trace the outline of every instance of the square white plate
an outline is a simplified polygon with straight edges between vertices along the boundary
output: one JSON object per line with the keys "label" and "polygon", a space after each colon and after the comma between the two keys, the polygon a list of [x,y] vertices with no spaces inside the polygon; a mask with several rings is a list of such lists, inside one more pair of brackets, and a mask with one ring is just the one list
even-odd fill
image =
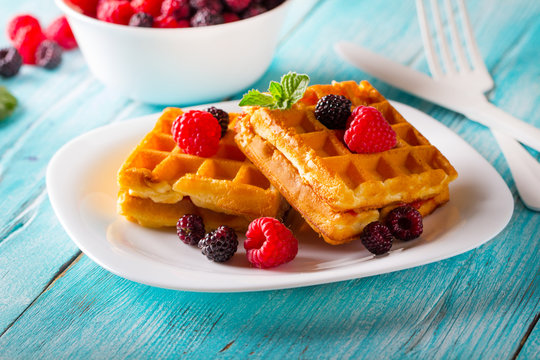
{"label": "square white plate", "polygon": [[[376,257],[370,254],[359,241],[339,246],[328,245],[306,226],[296,226],[294,231],[299,241],[299,253],[292,262],[270,270],[252,269],[246,258],[241,237],[239,250],[229,262],[221,264],[208,261],[197,248],[186,245],[179,241],[174,230],[159,230],[143,228],[116,214],[116,172],[134,147],[155,124],[158,115],[151,115],[98,128],[71,141],[60,149],[51,160],[47,172],[47,184],[50,201],[61,223],[77,246],[99,265],[115,274],[134,281],[158,287],[190,291],[219,292],[253,291],[296,287],[340,281],[396,271],[437,261],[457,255],[479,246],[496,236],[507,224],[513,212],[513,198],[506,184],[492,166],[461,138],[431,117],[411,107],[394,102],[395,108],[441,150],[458,171],[460,177],[450,185],[450,202],[425,219],[423,236],[407,243],[396,242],[389,254]],[[237,102],[213,104],[227,111],[238,111]]]}

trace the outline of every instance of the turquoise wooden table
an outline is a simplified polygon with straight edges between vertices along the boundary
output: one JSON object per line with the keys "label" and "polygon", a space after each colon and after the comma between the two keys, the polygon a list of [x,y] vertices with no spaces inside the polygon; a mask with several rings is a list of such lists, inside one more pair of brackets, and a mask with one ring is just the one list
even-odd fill
{"label": "turquoise wooden table", "polygon": [[[268,82],[291,70],[310,74],[313,83],[326,83],[332,80],[368,79],[387,97],[410,105],[435,117],[472,145],[501,174],[515,197],[515,210],[509,225],[491,241],[469,252],[436,263],[384,275],[317,286],[274,291],[229,294],[184,292],[160,289],[128,281],[99,267],[75,246],[57,220],[49,202],[45,182],[46,167],[53,154],[70,139],[102,125],[160,111],[160,107],[134,102],[107,89],[90,73],[79,51],[66,53],[63,64],[54,72],[26,66],[18,77],[0,82],[16,95],[21,103],[14,115],[0,124],[0,359],[127,358],[376,358],[540,359],[540,244],[540,215],[525,208],[519,199],[507,166],[489,130],[456,114],[404,93],[342,62],[333,51],[333,43],[344,38],[427,73],[413,1],[325,0],[294,14],[267,73],[252,86],[265,91]],[[515,1],[469,0],[467,4],[481,52],[497,86],[488,94],[492,103],[540,128],[540,1]],[[33,12],[47,23],[60,13],[52,1],[0,0],[0,23],[3,27],[13,14]],[[2,33],[0,45],[9,44]]]}

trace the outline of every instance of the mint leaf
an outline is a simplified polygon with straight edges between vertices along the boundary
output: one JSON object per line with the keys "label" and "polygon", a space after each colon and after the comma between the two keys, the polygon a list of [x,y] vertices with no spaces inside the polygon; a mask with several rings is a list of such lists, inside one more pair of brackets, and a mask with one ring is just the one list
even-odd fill
{"label": "mint leaf", "polygon": [[262,93],[256,90],[251,90],[246,94],[245,94],[239,104],[241,106],[258,106],[269,107],[275,104],[274,98],[270,95]]}
{"label": "mint leaf", "polygon": [[261,93],[256,90],[250,90],[242,99],[239,104],[241,106],[260,106],[272,109],[279,109],[281,110],[290,109],[294,103],[301,99],[305,92],[309,83],[309,76],[304,74],[299,74],[292,72],[290,72],[281,77],[281,83],[271,81],[268,91],[270,95]]}
{"label": "mint leaf", "polygon": [[4,86],[0,86],[0,121],[10,116],[13,112],[17,106],[17,100]]}
{"label": "mint leaf", "polygon": [[288,98],[290,99],[291,105],[295,103],[302,98],[308,86],[310,80],[308,75],[304,74],[298,74],[290,72],[282,77],[281,82]]}

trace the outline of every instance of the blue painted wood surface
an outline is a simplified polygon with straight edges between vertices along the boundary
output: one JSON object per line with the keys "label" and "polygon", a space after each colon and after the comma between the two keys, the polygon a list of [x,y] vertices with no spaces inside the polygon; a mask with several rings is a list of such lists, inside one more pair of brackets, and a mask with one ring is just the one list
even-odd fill
{"label": "blue painted wood surface", "polygon": [[[268,72],[253,86],[262,90],[288,70],[309,73],[313,83],[326,83],[332,80],[369,79],[386,97],[405,102],[437,118],[475,147],[505,179],[516,199],[514,215],[508,227],[489,243],[460,256],[409,270],[357,280],[296,289],[239,294],[201,294],[159,289],[137,284],[108,273],[79,252],[59,224],[48,201],[44,179],[47,162],[65,142],[89,130],[105,124],[159,111],[159,107],[133,102],[103,87],[89,72],[79,51],[67,53],[61,67],[53,72],[26,66],[18,77],[0,81],[20,99],[20,107],[12,117],[0,124],[0,358],[181,358],[315,358],[540,358],[540,287],[540,214],[527,210],[519,200],[509,170],[489,131],[454,113],[401,92],[343,63],[331,49],[335,40],[347,39],[427,73],[413,2],[396,0],[376,1],[320,1],[312,8],[298,0],[303,11],[293,15]],[[511,1],[471,0],[467,3],[480,49],[497,86],[488,94],[493,103],[540,128],[540,1]],[[35,12],[46,23],[59,14],[52,1],[1,1],[0,6],[0,26],[4,26],[10,17],[20,12]],[[8,41],[1,33],[0,46]]]}

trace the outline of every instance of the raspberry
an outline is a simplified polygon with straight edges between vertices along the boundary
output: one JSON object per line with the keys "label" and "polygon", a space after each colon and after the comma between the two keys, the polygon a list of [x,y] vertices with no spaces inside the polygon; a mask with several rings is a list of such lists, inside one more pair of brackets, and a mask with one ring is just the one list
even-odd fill
{"label": "raspberry", "polygon": [[351,101],[344,96],[331,94],[325,96],[318,100],[314,114],[317,120],[330,129],[345,129],[346,123],[351,114],[351,109],[352,104]]}
{"label": "raspberry", "polygon": [[12,47],[8,48],[0,49],[0,76],[7,78],[15,76],[19,71],[22,65],[23,61],[22,57],[16,49]]}
{"label": "raspberry", "polygon": [[224,23],[229,23],[234,22],[240,20],[240,18],[237,14],[230,12],[224,12],[223,15]]}
{"label": "raspberry", "polygon": [[181,217],[178,221],[176,226],[177,230],[177,234],[180,240],[186,244],[191,245],[197,245],[199,242],[206,234],[203,220],[199,215],[188,214]]}
{"label": "raspberry", "polygon": [[77,47],[77,43],[74,36],[69,24],[65,16],[61,16],[53,21],[46,29],[45,32],[46,37],[50,40],[56,41],[63,49],[68,50],[72,49]]}
{"label": "raspberry", "polygon": [[142,27],[152,27],[154,23],[154,19],[153,16],[147,13],[141,12],[139,12],[133,15],[132,15],[128,24],[129,26]]}
{"label": "raspberry", "polygon": [[129,1],[125,0],[108,0],[99,2],[97,9],[97,19],[115,24],[128,25],[129,21],[134,12],[134,11]]}
{"label": "raspberry", "polygon": [[154,23],[154,27],[161,28],[185,28],[190,26],[189,21],[185,20],[178,20],[173,16],[161,16],[157,18],[156,18]]}
{"label": "raspberry", "polygon": [[224,0],[224,1],[233,12],[240,12],[244,10],[250,5],[251,1],[252,0]]}
{"label": "raspberry", "polygon": [[220,126],[221,126],[221,136],[222,138],[225,134],[228,128],[229,122],[229,114],[223,110],[212,106],[204,110],[206,111],[213,115],[218,121]]}
{"label": "raspberry", "polygon": [[155,17],[159,16],[161,12],[162,4],[163,0],[131,0],[131,6],[134,12],[140,12],[147,13]]}
{"label": "raspberry", "polygon": [[260,268],[271,268],[288,262],[294,259],[298,251],[298,242],[289,229],[276,219],[268,217],[262,217],[251,222],[246,233],[246,239],[244,242],[244,248],[246,249],[248,261],[254,266]]}
{"label": "raspberry", "polygon": [[386,217],[385,222],[391,233],[397,238],[404,241],[412,240],[420,236],[423,231],[423,223],[422,216],[413,206],[401,206],[390,211]]}
{"label": "raspberry", "polygon": [[51,40],[44,40],[38,47],[36,51],[35,57],[36,65],[49,69],[53,69],[57,67],[61,63],[62,57],[62,50],[60,46],[55,42]]}
{"label": "raspberry", "polygon": [[90,16],[95,17],[97,8],[98,6],[98,2],[100,2],[100,0],[70,0],[67,2],[69,2],[74,5],[84,14]]}
{"label": "raspberry", "polygon": [[267,11],[267,10],[264,6],[257,4],[252,4],[247,8],[243,14],[243,17],[244,19],[256,16],[261,14]]}
{"label": "raspberry", "polygon": [[215,154],[219,147],[219,143],[221,128],[216,118],[208,112],[195,110],[191,110],[178,117],[172,124],[172,132],[174,140],[185,153],[205,157],[209,157]]}
{"label": "raspberry", "polygon": [[238,244],[237,235],[232,228],[225,226],[221,226],[212,232],[207,234],[203,239],[199,241],[198,246],[202,251],[202,254],[206,256],[209,260],[217,262],[224,262],[230,259],[237,250]]}
{"label": "raspberry", "polygon": [[14,41],[20,29],[27,27],[36,28],[41,32],[41,27],[38,20],[34,16],[27,14],[24,14],[13,17],[8,23],[7,26],[7,34],[10,40]]}
{"label": "raspberry", "polygon": [[22,57],[23,63],[28,64],[35,64],[35,54],[38,47],[45,38],[40,28],[32,27],[33,26],[28,26],[20,29],[17,33],[17,35],[14,41],[14,46],[18,51]]}
{"label": "raspberry", "polygon": [[344,140],[351,151],[358,153],[373,153],[385,151],[394,147],[397,142],[396,134],[388,122],[384,118],[382,114],[375,108],[366,106],[360,106],[354,110],[352,115],[353,119],[345,133]]}
{"label": "raspberry", "polygon": [[184,19],[188,18],[190,13],[190,9],[188,0],[164,0],[161,7],[161,12],[162,16],[172,16],[178,20]]}
{"label": "raspberry", "polygon": [[198,10],[205,9],[218,13],[221,13],[223,9],[223,6],[220,0],[190,0],[189,2],[192,7]]}
{"label": "raspberry", "polygon": [[190,25],[193,27],[216,25],[224,23],[224,19],[222,15],[218,12],[213,11],[208,8],[202,8],[196,12],[190,20]]}
{"label": "raspberry", "polygon": [[380,255],[385,253],[389,251],[392,245],[393,237],[388,227],[382,224],[378,221],[374,221],[369,224],[364,228],[360,237],[361,241],[368,251],[376,255]]}

